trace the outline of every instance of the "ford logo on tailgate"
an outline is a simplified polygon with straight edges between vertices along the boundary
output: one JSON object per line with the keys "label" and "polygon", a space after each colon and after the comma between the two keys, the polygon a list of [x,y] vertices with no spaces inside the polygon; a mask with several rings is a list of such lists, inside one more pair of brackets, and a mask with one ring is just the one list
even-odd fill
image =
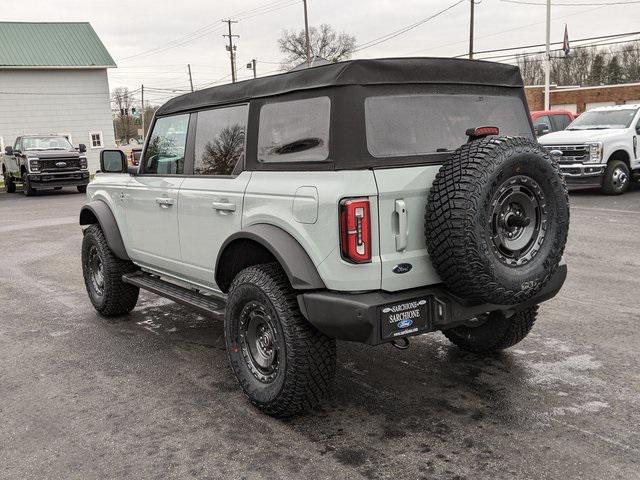
{"label": "ford logo on tailgate", "polygon": [[57,162],[55,165],[58,167],[66,167],[68,163],[60,161],[62,162]]}

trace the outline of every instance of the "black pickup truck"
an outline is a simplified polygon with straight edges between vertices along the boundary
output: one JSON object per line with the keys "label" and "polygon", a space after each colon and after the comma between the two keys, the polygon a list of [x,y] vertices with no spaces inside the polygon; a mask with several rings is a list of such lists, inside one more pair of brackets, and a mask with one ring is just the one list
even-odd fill
{"label": "black pickup truck", "polygon": [[77,150],[63,135],[24,135],[16,138],[14,146],[6,146],[2,161],[2,172],[4,179],[6,192],[12,193],[16,191],[16,184],[22,184],[24,194],[28,196],[35,195],[36,191],[48,189],[59,189],[63,187],[75,186],[79,192],[84,193],[89,182],[89,174],[86,155],[86,145],[80,144]]}

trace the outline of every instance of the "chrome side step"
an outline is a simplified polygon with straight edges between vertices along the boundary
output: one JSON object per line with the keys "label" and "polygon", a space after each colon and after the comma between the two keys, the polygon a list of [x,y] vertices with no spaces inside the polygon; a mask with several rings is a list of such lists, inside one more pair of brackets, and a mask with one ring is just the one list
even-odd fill
{"label": "chrome side step", "polygon": [[223,298],[203,294],[161,279],[146,272],[139,271],[123,275],[122,280],[125,282],[169,299],[175,302],[183,304],[193,308],[207,315],[224,316],[225,302]]}

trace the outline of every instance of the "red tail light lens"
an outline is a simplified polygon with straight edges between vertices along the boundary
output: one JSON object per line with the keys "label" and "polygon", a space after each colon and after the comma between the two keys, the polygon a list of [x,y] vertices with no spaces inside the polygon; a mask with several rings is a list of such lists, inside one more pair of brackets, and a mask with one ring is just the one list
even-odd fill
{"label": "red tail light lens", "polygon": [[340,204],[340,221],[341,251],[343,259],[353,263],[367,263],[371,261],[371,225],[369,200],[365,198],[343,199]]}

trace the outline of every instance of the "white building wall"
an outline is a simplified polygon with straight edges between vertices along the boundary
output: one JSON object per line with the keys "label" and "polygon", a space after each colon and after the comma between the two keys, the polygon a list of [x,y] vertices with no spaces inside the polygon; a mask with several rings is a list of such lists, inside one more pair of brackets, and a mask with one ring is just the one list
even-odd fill
{"label": "white building wall", "polygon": [[[70,134],[74,147],[83,142],[87,147],[87,155],[90,171],[94,172],[99,169],[99,153],[101,148],[114,148],[115,144],[107,73],[106,69],[0,69],[0,136],[4,145],[13,145],[16,136],[23,134],[46,133]],[[92,149],[90,132],[102,132],[103,147]]]}

